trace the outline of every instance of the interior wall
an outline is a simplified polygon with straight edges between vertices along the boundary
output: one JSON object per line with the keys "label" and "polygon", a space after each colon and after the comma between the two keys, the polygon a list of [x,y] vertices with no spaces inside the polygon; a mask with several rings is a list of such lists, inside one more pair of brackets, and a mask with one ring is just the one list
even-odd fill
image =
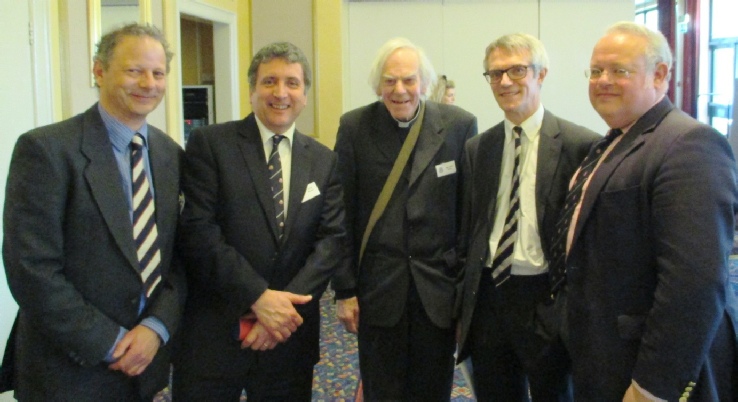
{"label": "interior wall", "polygon": [[543,85],[542,100],[545,107],[563,117],[602,133],[606,132],[606,127],[589,103],[583,70],[587,67],[592,48],[607,26],[617,21],[634,19],[634,4],[632,0],[432,0],[396,2],[351,2],[346,0],[347,13],[344,63],[345,85],[344,112],[377,100],[367,81],[372,61],[378,48],[389,39],[398,36],[405,36],[426,51],[438,74],[445,74],[456,83],[456,104],[477,116],[480,132],[503,120],[504,116],[495,101],[490,88],[482,76],[485,47],[496,38],[507,33],[524,32],[539,37],[547,48],[551,62],[549,73]]}
{"label": "interior wall", "polygon": [[182,85],[210,85],[214,84],[213,31],[212,24],[200,21],[187,17],[181,17],[180,22],[181,41]]}
{"label": "interior wall", "polygon": [[[293,43],[303,51],[312,69],[315,69],[313,34],[313,1],[278,0],[269,1],[253,1],[251,5],[252,43],[252,55],[267,44],[279,41],[287,41]],[[296,121],[296,126],[299,131],[305,134],[314,135],[315,123],[315,89],[311,88],[307,95],[307,104]],[[244,65],[242,73],[247,74],[248,65]],[[275,29],[275,21],[279,21],[279,28]],[[313,71],[313,82],[316,75]]]}

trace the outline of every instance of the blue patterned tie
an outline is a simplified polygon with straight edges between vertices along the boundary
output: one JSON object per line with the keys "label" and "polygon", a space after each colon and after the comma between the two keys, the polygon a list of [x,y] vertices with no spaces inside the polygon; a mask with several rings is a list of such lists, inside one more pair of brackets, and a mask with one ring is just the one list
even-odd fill
{"label": "blue patterned tie", "polygon": [[131,155],[133,210],[133,237],[135,242],[139,264],[140,274],[144,287],[146,298],[150,297],[154,290],[161,280],[161,272],[160,268],[161,260],[160,249],[158,243],[158,233],[155,218],[155,207],[150,185],[144,166],[143,150],[144,140],[140,133],[136,133],[131,143]]}
{"label": "blue patterned tie", "polygon": [[583,187],[587,180],[594,170],[607,147],[623,132],[619,129],[613,129],[606,136],[596,143],[582,163],[576,178],[565,199],[564,208],[556,227],[555,237],[552,246],[552,258],[549,268],[552,286],[552,293],[556,293],[565,282],[566,272],[566,263],[565,265],[567,239],[574,212],[581,199],[583,191]]}
{"label": "blue patterned tie", "polygon": [[492,275],[495,286],[499,286],[505,282],[510,277],[512,265],[515,241],[517,236],[518,213],[520,208],[520,200],[519,195],[521,140],[520,136],[522,131],[522,127],[516,126],[513,129],[514,147],[514,159],[512,183],[510,195],[510,201],[509,210],[505,222],[502,235],[498,243],[497,249],[492,264]]}
{"label": "blue patterned tie", "polygon": [[270,181],[277,222],[279,230],[279,237],[282,237],[284,230],[284,206],[282,168],[280,156],[278,150],[279,144],[284,137],[283,135],[275,135],[272,137],[273,143],[273,147],[269,157],[268,166],[270,177]]}

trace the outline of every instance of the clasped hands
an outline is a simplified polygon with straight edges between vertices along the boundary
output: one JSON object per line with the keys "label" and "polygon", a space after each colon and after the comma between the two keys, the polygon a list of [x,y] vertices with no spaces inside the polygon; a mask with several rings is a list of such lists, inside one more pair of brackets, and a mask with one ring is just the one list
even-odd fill
{"label": "clasped hands", "polygon": [[256,351],[272,350],[279,343],[285,342],[297,329],[303,322],[303,319],[293,306],[297,304],[305,304],[312,300],[312,295],[300,295],[288,292],[267,289],[250,308],[252,312],[243,317],[257,319],[251,330],[241,343],[241,349],[249,348]]}

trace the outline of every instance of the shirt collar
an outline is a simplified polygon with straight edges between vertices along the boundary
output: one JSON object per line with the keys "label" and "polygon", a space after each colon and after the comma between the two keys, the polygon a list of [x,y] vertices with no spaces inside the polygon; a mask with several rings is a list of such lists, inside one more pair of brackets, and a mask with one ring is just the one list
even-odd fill
{"label": "shirt collar", "polygon": [[418,106],[412,119],[406,122],[400,121],[396,119],[392,116],[392,118],[398,125],[398,127],[402,128],[406,128],[410,127],[414,123],[417,118],[419,114],[420,109],[422,105],[423,101],[421,100],[418,104]]}
{"label": "shirt collar", "polygon": [[144,147],[147,147],[148,141],[148,124],[144,123],[138,131],[134,131],[107,112],[102,105],[98,101],[98,110],[105,126],[110,140],[114,148],[119,152],[124,152],[129,147],[134,135],[138,132],[144,137]]}
{"label": "shirt collar", "polygon": [[[523,130],[523,134],[529,141],[533,141],[539,135],[544,114],[544,107],[540,103],[538,109],[528,118],[519,125]],[[517,125],[506,119],[504,120],[506,141],[512,140],[512,129]]]}
{"label": "shirt collar", "polygon": [[[258,116],[254,115],[262,139],[262,143],[266,144],[268,141],[271,147],[272,141],[272,137],[277,134],[268,129],[260,120]],[[295,130],[295,123],[293,123],[284,133],[280,134],[286,138],[289,141],[288,144],[292,144]]]}

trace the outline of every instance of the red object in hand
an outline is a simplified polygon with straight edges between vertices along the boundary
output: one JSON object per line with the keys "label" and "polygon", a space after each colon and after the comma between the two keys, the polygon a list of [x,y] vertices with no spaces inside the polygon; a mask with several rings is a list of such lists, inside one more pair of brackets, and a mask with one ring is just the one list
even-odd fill
{"label": "red object in hand", "polygon": [[240,318],[239,321],[238,331],[238,335],[237,340],[242,342],[247,336],[252,329],[256,322],[256,319],[250,318]]}

